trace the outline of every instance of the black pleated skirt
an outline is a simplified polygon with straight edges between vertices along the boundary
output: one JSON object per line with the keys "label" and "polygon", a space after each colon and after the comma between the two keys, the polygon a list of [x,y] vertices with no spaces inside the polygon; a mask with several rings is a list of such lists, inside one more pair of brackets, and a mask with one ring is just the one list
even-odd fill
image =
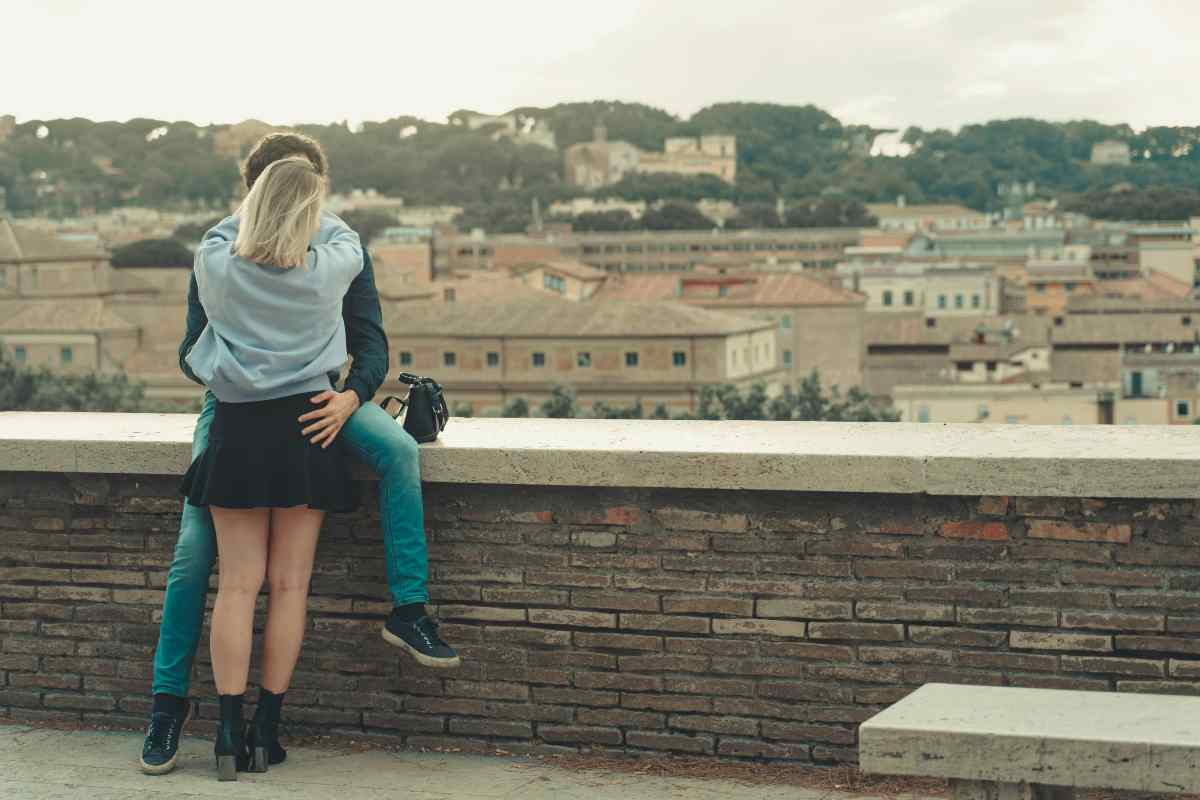
{"label": "black pleated skirt", "polygon": [[316,408],[307,393],[265,401],[245,403],[217,403],[206,450],[192,462],[182,482],[182,491],[192,505],[242,509],[250,508],[307,506],[326,511],[353,511],[357,504],[340,435],[327,449],[312,444],[302,434],[298,417]]}

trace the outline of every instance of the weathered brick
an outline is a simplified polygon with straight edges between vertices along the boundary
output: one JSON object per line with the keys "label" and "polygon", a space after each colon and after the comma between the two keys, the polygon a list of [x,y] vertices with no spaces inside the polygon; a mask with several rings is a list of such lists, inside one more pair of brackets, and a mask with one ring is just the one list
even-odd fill
{"label": "weathered brick", "polygon": [[655,636],[630,634],[622,633],[600,633],[574,632],[574,641],[577,647],[590,648],[644,651],[657,651],[662,650],[663,646],[662,638]]}
{"label": "weathered brick", "polygon": [[529,687],[520,684],[501,682],[479,682],[460,680],[446,680],[445,685],[446,694],[451,696],[506,700],[526,700],[529,696]]}
{"label": "weathered brick", "polygon": [[1110,542],[1125,544],[1130,542],[1133,528],[1128,524],[1090,523],[1066,522],[1054,520],[1034,519],[1028,521],[1028,535],[1033,538],[1073,541]]}
{"label": "weathered brick", "polygon": [[1179,653],[1194,655],[1200,655],[1200,639],[1188,639],[1175,637],[1157,636],[1116,636],[1115,641],[1116,649],[1122,651],[1127,650],[1145,652]]}
{"label": "weathered brick", "polygon": [[762,735],[769,739],[778,739],[796,741],[812,741],[851,745],[857,740],[854,729],[833,726],[805,724],[764,720],[762,724]]}
{"label": "weathered brick", "polygon": [[[949,585],[945,586],[914,586],[906,588],[902,596],[906,600],[912,602],[951,603],[972,606],[995,607],[1007,605],[1009,592],[1002,588],[982,588],[975,585]],[[856,599],[863,600],[868,598],[862,597]]]}
{"label": "weathered brick", "polygon": [[777,658],[834,661],[852,661],[854,657],[854,651],[852,647],[822,643],[786,641],[782,642],[766,641],[759,644],[759,650],[762,656],[768,658]]}
{"label": "weathered brick", "polygon": [[579,608],[591,608],[608,609],[622,611],[647,611],[656,612],[660,609],[658,595],[625,591],[586,591],[578,590],[571,592],[570,605]]}
{"label": "weathered brick", "polygon": [[48,639],[11,636],[5,638],[0,644],[7,653],[20,653],[46,655],[70,655],[74,653],[76,645],[71,639]]}
{"label": "weathered brick", "polygon": [[575,684],[577,688],[586,689],[640,691],[662,691],[662,678],[654,676],[608,672],[588,672],[578,672],[575,677]]}
{"label": "weathered brick", "polygon": [[927,622],[951,622],[955,620],[955,611],[953,606],[909,603],[887,603],[860,601],[855,604],[855,616],[860,619],[871,620],[885,620]]}
{"label": "weathered brick", "polygon": [[496,622],[500,621],[515,622],[526,622],[526,609],[499,607],[477,606],[443,605],[438,608],[439,616],[446,619],[464,619]]}
{"label": "weathered brick", "polygon": [[936,664],[947,665],[953,663],[953,653],[947,650],[911,647],[895,647],[863,646],[859,649],[859,657],[861,661],[869,663],[874,662],[880,662],[896,664]]}
{"label": "weathered brick", "polygon": [[736,640],[705,638],[679,638],[669,637],[665,639],[666,650],[670,652],[693,654],[714,655],[741,655],[754,650],[756,643],[743,640]]}
{"label": "weathered brick", "polygon": [[529,623],[538,625],[602,628],[617,628],[617,616],[613,614],[598,612],[563,609],[548,609],[532,608],[528,610]]}
{"label": "weathered brick", "polygon": [[956,627],[913,626],[909,626],[909,636],[914,643],[947,645],[963,647],[993,648],[1007,643],[1008,635],[1006,631],[994,631]]}
{"label": "weathered brick", "polygon": [[710,736],[693,736],[637,731],[628,731],[625,736],[626,744],[631,747],[646,749],[688,753],[711,754],[715,751],[715,739]]}
{"label": "weathered brick", "polygon": [[490,587],[482,589],[481,595],[484,602],[518,605],[541,605],[559,607],[567,605],[569,596],[568,591],[547,589],[504,587]]}
{"label": "weathered brick", "polygon": [[851,640],[874,641],[904,641],[904,625],[896,624],[841,622],[814,622],[809,624],[809,637],[816,640]]}
{"label": "weathered brick", "polygon": [[[662,569],[672,571],[737,573],[753,571],[758,562],[754,556],[733,556],[694,552],[662,556]],[[783,559],[775,559],[770,562],[770,566],[778,565]],[[763,561],[762,568],[766,568],[769,564]]]}
{"label": "weathered brick", "polygon": [[662,526],[669,529],[703,531],[739,532],[748,530],[748,519],[745,514],[733,513],[719,513],[673,507],[663,507],[653,511],[652,516]]}
{"label": "weathered brick", "polygon": [[653,655],[625,656],[619,657],[619,666],[621,671],[640,672],[662,672],[681,673],[686,672],[701,673],[706,672],[709,666],[708,658],[702,656],[686,655],[668,655],[657,654]]}
{"label": "weathered brick", "polygon": [[502,641],[514,644],[565,647],[571,644],[571,633],[567,631],[559,631],[509,626],[485,626],[484,631],[484,638],[489,640]]}
{"label": "weathered brick", "polygon": [[1116,592],[1114,598],[1117,606],[1135,608],[1159,608],[1171,611],[1195,611],[1200,610],[1200,597],[1194,593],[1137,592]]}
{"label": "weathered brick", "polygon": [[675,730],[706,732],[708,733],[753,736],[758,733],[759,721],[754,719],[732,716],[719,716],[685,715],[675,714],[668,717],[668,727]]}
{"label": "weathered brick", "polygon": [[1017,649],[1102,652],[1111,652],[1113,648],[1113,637],[1100,635],[1051,632],[1012,631],[1010,635],[1010,647]]}
{"label": "weathered brick", "polygon": [[1063,583],[1108,586],[1159,588],[1163,585],[1163,576],[1151,572],[1125,569],[1066,568],[1062,572]]}
{"label": "weathered brick", "polygon": [[964,520],[962,521],[948,521],[941,524],[938,530],[939,535],[946,538],[969,539],[988,541],[1009,541],[1007,526],[1003,522],[972,520]]}
{"label": "weathered brick", "polygon": [[779,620],[763,619],[713,619],[712,624],[712,632],[716,635],[754,635],[759,634],[771,636],[804,638],[806,630],[806,623]]}
{"label": "weathered brick", "polygon": [[842,602],[800,599],[772,599],[762,598],[755,602],[755,614],[760,617],[830,620],[853,618],[852,603]]}
{"label": "weathered brick", "polygon": [[573,524],[588,525],[604,525],[627,526],[638,524],[641,520],[642,514],[641,509],[636,506],[612,506],[601,510],[589,509],[581,509],[566,513],[566,521]]}
{"label": "weathered brick", "polygon": [[538,724],[538,737],[548,742],[564,742],[582,744],[617,745],[622,743],[623,735],[619,729],[610,727],[596,727],[576,725],[571,726]]}
{"label": "weathered brick", "polygon": [[950,580],[953,572],[949,566],[918,561],[861,561],[854,564],[855,574],[860,578],[907,579],[942,581]]}
{"label": "weathered brick", "polygon": [[1015,625],[1037,627],[1054,627],[1058,625],[1058,612],[1054,609],[1034,607],[1020,607],[1018,608],[992,609],[988,608],[959,608],[958,614],[959,622],[970,625],[982,624]]}
{"label": "weathered brick", "polygon": [[48,708],[89,710],[94,711],[108,711],[116,708],[116,702],[114,698],[105,696],[58,693],[46,693],[43,699],[44,706]]}
{"label": "weathered brick", "polygon": [[1171,677],[1180,678],[1200,678],[1200,661],[1188,660],[1171,659],[1169,663],[1169,670]]}
{"label": "weathered brick", "polygon": [[675,693],[714,696],[753,696],[755,692],[755,683],[748,680],[713,678],[669,678],[665,679],[664,686],[666,691]]}
{"label": "weathered brick", "polygon": [[663,612],[670,614],[713,614],[733,616],[751,616],[754,612],[754,601],[750,599],[734,598],[715,596],[675,595],[667,595],[662,598]]}
{"label": "weathered brick", "polygon": [[798,677],[805,674],[805,666],[793,660],[758,658],[737,658],[716,657],[712,659],[712,671],[719,674],[724,673],[742,675],[780,677]]}
{"label": "weathered brick", "polygon": [[710,629],[710,619],[702,617],[623,613],[619,615],[620,628],[624,630],[640,630],[661,631],[681,633],[708,633]]}
{"label": "weathered brick", "polygon": [[1117,690],[1121,692],[1160,694],[1194,695],[1200,695],[1200,682],[1166,681],[1117,681]]}
{"label": "weathered brick", "polygon": [[583,547],[606,548],[615,546],[617,542],[617,535],[609,531],[578,531],[571,534],[571,540],[573,544]]}
{"label": "weathered brick", "polygon": [[1062,670],[1069,672],[1102,673],[1142,677],[1166,677],[1165,662],[1157,660],[1128,658],[1080,656],[1063,656],[1061,661]]}
{"label": "weathered brick", "polygon": [[1002,516],[1007,513],[1009,505],[1009,497],[1005,496],[983,496],[979,500],[976,506],[976,511],[981,514],[993,516]]}
{"label": "weathered brick", "polygon": [[1123,631],[1121,630],[1160,632],[1165,629],[1165,619],[1162,615],[1130,612],[1095,612],[1063,611],[1061,615],[1061,623],[1063,627]]}
{"label": "weathered brick", "polygon": [[959,666],[971,668],[1055,672],[1058,667],[1058,656],[1020,653],[965,651],[958,654],[957,662]]}
{"label": "weathered brick", "polygon": [[82,688],[83,680],[80,675],[42,671],[37,673],[24,673],[12,672],[8,678],[8,686],[16,688],[57,689],[78,690]]}
{"label": "weathered brick", "polygon": [[450,733],[491,737],[514,738],[531,738],[533,734],[533,727],[532,722],[513,720],[473,719],[466,718],[460,719],[451,718],[448,725]]}
{"label": "weathered brick", "polygon": [[[592,574],[580,572],[528,571],[525,574],[525,583],[532,585],[540,585],[596,588],[609,586],[612,581],[611,576],[604,574]],[[518,577],[514,582],[520,583],[519,570]]]}
{"label": "weathered brick", "polygon": [[33,671],[38,669],[38,658],[36,655],[16,654],[8,653],[10,654],[0,654],[0,670],[18,670]]}
{"label": "weathered brick", "polygon": [[645,729],[661,729],[665,727],[665,714],[652,712],[621,709],[580,709],[577,714],[577,722],[582,725],[606,727],[631,727]]}
{"label": "weathered brick", "polygon": [[625,708],[663,711],[706,712],[711,710],[712,702],[709,698],[699,696],[638,693],[632,693],[621,696],[621,706]]}
{"label": "weathered brick", "polygon": [[842,556],[859,557],[898,558],[903,556],[904,542],[896,541],[874,541],[857,539],[846,539],[826,540],[807,543],[806,552],[811,556]]}
{"label": "weathered brick", "polygon": [[539,703],[594,707],[612,707],[618,705],[622,697],[618,691],[589,691],[585,690],[553,687],[533,687],[534,702]]}
{"label": "weathered brick", "polygon": [[1167,631],[1171,633],[1184,634],[1193,634],[1200,633],[1200,617],[1183,617],[1169,616],[1167,619]]}
{"label": "weathered brick", "polygon": [[718,755],[739,758],[744,758],[799,761],[808,761],[811,757],[808,745],[768,742],[757,739],[746,739],[723,736],[719,739],[717,751]]}
{"label": "weathered brick", "polygon": [[143,586],[147,583],[143,573],[137,572],[110,570],[102,570],[72,569],[71,574],[71,582],[78,584],[98,584],[120,586]]}
{"label": "weathered brick", "polygon": [[[709,549],[710,534],[698,532],[694,533],[677,533],[658,535],[640,533],[619,535],[618,547],[639,550],[672,551],[703,551]],[[747,550],[758,553],[762,548],[754,546],[756,542],[746,536],[711,536],[714,550]],[[740,547],[733,543],[745,541],[747,546]]]}

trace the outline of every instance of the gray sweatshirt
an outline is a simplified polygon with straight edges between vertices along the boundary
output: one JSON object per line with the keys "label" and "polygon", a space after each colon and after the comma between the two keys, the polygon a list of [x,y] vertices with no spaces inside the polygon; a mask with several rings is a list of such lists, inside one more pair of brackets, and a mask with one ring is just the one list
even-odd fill
{"label": "gray sweatshirt", "polygon": [[347,361],[346,335],[342,315],[342,299],[363,265],[363,252],[358,235],[336,216],[324,211],[319,231],[308,251],[306,266],[288,269],[256,264],[232,254],[239,218],[230,215],[204,235],[193,264],[200,300],[209,322],[186,357],[188,365],[220,401],[235,403],[259,401],[330,389],[329,373],[338,371]]}

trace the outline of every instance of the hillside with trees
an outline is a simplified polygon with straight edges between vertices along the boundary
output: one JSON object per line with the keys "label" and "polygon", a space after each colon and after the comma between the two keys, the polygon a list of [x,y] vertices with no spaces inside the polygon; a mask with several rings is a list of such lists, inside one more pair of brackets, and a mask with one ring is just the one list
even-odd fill
{"label": "hillside with trees", "polygon": [[[562,183],[562,148],[591,138],[596,127],[604,125],[609,139],[628,141],[644,149],[660,150],[666,136],[720,133],[738,136],[739,179],[735,187],[714,178],[635,175],[596,194],[640,200],[692,203],[701,198],[725,199],[761,208],[783,199],[789,207],[817,209],[824,198],[836,198],[841,207],[905,196],[909,202],[957,202],[985,212],[1000,207],[996,186],[1014,181],[1037,183],[1039,196],[1062,198],[1081,210],[1099,209],[1104,216],[1180,215],[1197,205],[1186,194],[1200,184],[1200,127],[1154,127],[1142,131],[1085,120],[1060,123],[1012,118],[965,126],[959,130],[908,128],[902,139],[912,149],[906,156],[871,156],[866,153],[878,130],[845,122],[814,106],[720,102],[683,119],[643,104],[597,101],[513,109],[521,121],[545,121],[555,132],[560,151],[495,136],[491,126],[472,131],[456,113],[444,124],[404,115],[351,130],[346,124],[302,125],[297,129],[320,139],[331,157],[333,191],[372,188],[414,204],[453,204],[465,207],[461,226],[520,231],[531,219],[534,198],[543,205],[582,193]],[[231,127],[139,118],[122,123],[74,119],[24,121],[0,145],[0,182],[12,213],[63,215],[127,205],[185,209],[224,208],[239,190],[236,158],[219,154],[214,142]],[[1109,139],[1128,143],[1134,158],[1127,167],[1089,164],[1092,145]],[[856,220],[857,210],[837,213],[840,220]],[[622,220],[592,220],[595,225],[624,224]]]}

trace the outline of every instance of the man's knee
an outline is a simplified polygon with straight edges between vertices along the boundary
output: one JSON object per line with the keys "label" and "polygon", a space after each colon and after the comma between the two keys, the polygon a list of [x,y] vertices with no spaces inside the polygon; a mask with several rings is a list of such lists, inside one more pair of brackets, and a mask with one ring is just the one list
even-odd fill
{"label": "man's knee", "polygon": [[416,441],[406,432],[400,429],[397,435],[388,437],[385,448],[382,452],[379,465],[380,477],[390,476],[397,472],[406,475],[410,473],[419,476],[419,462],[420,450]]}

